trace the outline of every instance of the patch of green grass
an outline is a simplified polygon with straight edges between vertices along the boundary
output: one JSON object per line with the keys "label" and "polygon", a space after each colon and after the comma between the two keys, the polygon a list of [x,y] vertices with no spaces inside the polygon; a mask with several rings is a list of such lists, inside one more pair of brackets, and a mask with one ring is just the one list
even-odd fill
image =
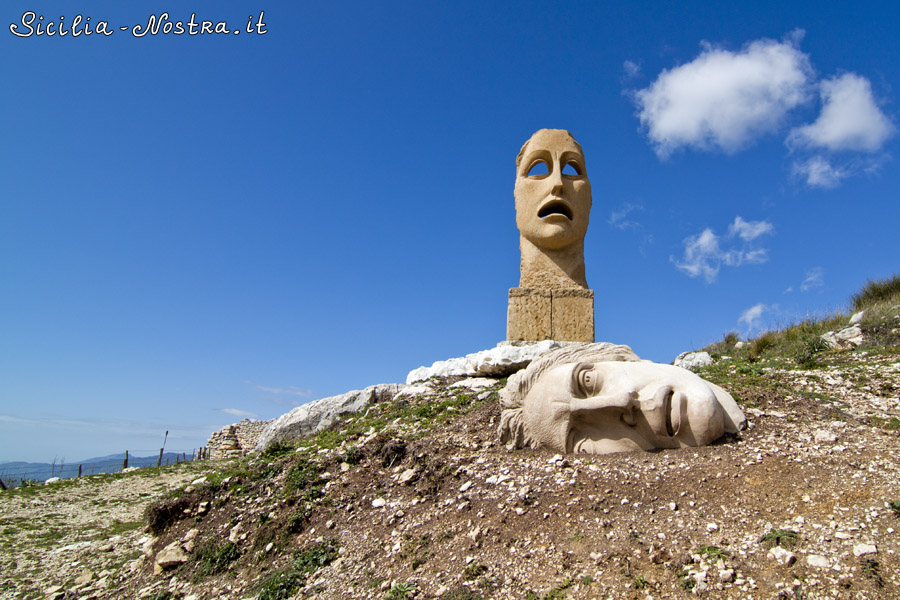
{"label": "patch of green grass", "polygon": [[714,545],[700,545],[695,550],[696,553],[701,555],[709,561],[715,561],[721,558],[723,559],[730,556],[730,552]]}
{"label": "patch of green grass", "polygon": [[386,597],[387,600],[405,600],[413,598],[418,591],[416,585],[410,582],[400,582],[391,587]]}
{"label": "patch of green grass", "polygon": [[488,569],[487,567],[476,562],[472,562],[465,568],[464,573],[466,580],[474,580],[486,573],[487,573]]}
{"label": "patch of green grass", "polygon": [[748,354],[748,358],[751,362],[755,362],[761,359],[766,351],[767,350],[775,345],[776,338],[774,332],[767,332],[754,339],[750,344]]}
{"label": "patch of green grass", "polygon": [[765,544],[769,546],[774,546],[791,547],[799,541],[797,532],[791,530],[779,529],[772,529],[759,539],[759,543]]}
{"label": "patch of green grass", "polygon": [[136,530],[143,526],[143,521],[139,520],[130,522],[123,522],[117,519],[114,519],[111,525],[107,529],[103,531],[102,535],[108,537]]}
{"label": "patch of green grass", "polygon": [[884,582],[881,574],[881,570],[879,562],[872,558],[865,558],[862,563],[862,573],[864,577],[874,582],[875,585],[880,588],[884,586]]}
{"label": "patch of green grass", "polygon": [[286,600],[292,597],[303,585],[306,579],[306,575],[291,569],[284,569],[272,573],[263,579],[255,588],[257,591],[257,600]]}
{"label": "patch of green grass", "polygon": [[230,565],[240,557],[240,550],[236,544],[226,540],[225,542],[218,546],[213,543],[202,544],[197,550],[195,554],[197,564],[194,570],[195,575],[199,578],[210,576],[223,572],[228,569]]}
{"label": "patch of green grass", "polygon": [[294,596],[297,591],[303,586],[308,576],[320,568],[330,564],[338,555],[336,543],[332,540],[325,540],[309,547],[297,553],[294,557],[290,566],[272,573],[266,577],[253,588],[257,594],[257,600],[286,600]]}
{"label": "patch of green grass", "polygon": [[894,513],[897,517],[900,517],[900,501],[894,501],[889,503],[889,507]]}
{"label": "patch of green grass", "polygon": [[290,453],[294,451],[294,447],[288,444],[283,443],[277,440],[263,451],[260,456],[265,461],[270,461]]}
{"label": "patch of green grass", "polygon": [[293,563],[295,569],[308,574],[314,572],[320,568],[326,566],[338,557],[338,550],[336,541],[332,540],[325,540],[315,544],[302,551],[294,558]]}
{"label": "patch of green grass", "polygon": [[587,586],[591,585],[594,581],[593,577],[589,576],[590,575],[580,576],[579,581],[583,586]]}
{"label": "patch of green grass", "polygon": [[543,596],[541,596],[537,593],[530,590],[526,592],[525,600],[558,600],[566,596],[566,591],[575,584],[571,578],[567,578]]}
{"label": "patch of green grass", "polygon": [[286,480],[286,489],[290,492],[302,492],[307,490],[312,487],[318,486],[321,482],[319,476],[319,467],[302,455],[297,462],[288,470]]}
{"label": "patch of green grass", "polygon": [[888,303],[895,304],[900,303],[900,274],[896,274],[891,277],[879,280],[870,280],[857,292],[851,296],[851,303],[855,311],[863,310],[877,304],[884,303]]}
{"label": "patch of green grass", "polygon": [[650,584],[643,575],[638,575],[633,578],[632,584],[635,589],[643,589],[648,588]]}

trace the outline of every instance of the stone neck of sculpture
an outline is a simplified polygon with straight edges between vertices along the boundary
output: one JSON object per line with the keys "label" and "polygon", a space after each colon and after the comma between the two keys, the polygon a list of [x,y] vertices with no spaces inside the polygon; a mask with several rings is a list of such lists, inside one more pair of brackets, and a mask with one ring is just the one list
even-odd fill
{"label": "stone neck of sculpture", "polygon": [[585,276],[584,249],[584,241],[580,240],[566,247],[556,250],[552,250],[538,247],[524,237],[520,235],[521,265],[520,288],[567,289],[588,288]]}

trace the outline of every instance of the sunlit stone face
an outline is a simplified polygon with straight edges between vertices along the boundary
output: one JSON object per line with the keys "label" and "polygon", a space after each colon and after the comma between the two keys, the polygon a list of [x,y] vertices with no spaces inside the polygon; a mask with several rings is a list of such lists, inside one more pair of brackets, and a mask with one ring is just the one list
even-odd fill
{"label": "sunlit stone face", "polygon": [[544,372],[530,389],[524,400],[523,413],[525,431],[535,447],[542,446],[566,452],[601,454],[633,450],[647,450],[706,445],[721,437],[725,430],[725,412],[713,388],[697,375],[678,367],[648,362],[601,362],[557,365]]}
{"label": "sunlit stone face", "polygon": [[544,129],[535,133],[525,146],[518,164],[515,188],[516,222],[521,235],[537,247],[550,250],[558,250],[583,240],[587,231],[591,202],[591,187],[586,173],[584,156],[579,146],[567,131]]}

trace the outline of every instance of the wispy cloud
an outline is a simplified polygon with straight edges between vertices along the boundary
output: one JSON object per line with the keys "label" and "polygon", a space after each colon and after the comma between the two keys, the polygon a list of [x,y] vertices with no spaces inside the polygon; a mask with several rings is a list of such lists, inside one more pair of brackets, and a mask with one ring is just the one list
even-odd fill
{"label": "wispy cloud", "polygon": [[249,418],[254,419],[258,419],[259,415],[251,412],[233,408],[221,408],[216,410],[220,412],[239,417]]}
{"label": "wispy cloud", "polygon": [[612,226],[622,230],[629,229],[640,228],[641,224],[637,221],[629,218],[630,213],[645,211],[643,205],[627,202],[618,209],[612,211],[608,219],[608,223]]}
{"label": "wispy cloud", "polygon": [[[723,238],[719,236],[710,228],[704,229],[701,233],[684,239],[684,252],[681,259],[670,258],[676,267],[693,278],[702,276],[709,283],[714,282],[722,266],[738,267],[747,264],[759,264],[768,261],[767,249],[754,247],[748,243],[760,236],[772,232],[774,228],[771,223],[764,221],[747,221],[737,216],[735,220],[729,227],[729,235]],[[740,248],[732,245],[736,236],[745,242]],[[731,247],[723,247],[723,243],[728,243]]]}
{"label": "wispy cloud", "polygon": [[795,174],[805,179],[808,186],[816,188],[828,189],[836,187],[840,182],[851,174],[850,170],[846,167],[839,167],[833,166],[829,160],[823,156],[817,155],[805,160],[793,162],[792,170]]}
{"label": "wispy cloud", "polygon": [[623,64],[623,68],[625,75],[627,79],[633,79],[639,77],[641,73],[641,68],[639,64],[629,60],[625,60]]}
{"label": "wispy cloud", "polygon": [[821,267],[816,267],[807,272],[806,276],[800,287],[801,291],[807,291],[813,288],[824,286],[824,269]]}
{"label": "wispy cloud", "polygon": [[819,85],[823,107],[817,120],[811,124],[793,129],[788,137],[788,142],[791,146],[817,149],[825,149],[832,152],[841,151],[877,152],[894,133],[896,128],[880,109],[873,94],[869,80],[855,73],[848,73],[821,81]]}
{"label": "wispy cloud", "polygon": [[734,221],[729,227],[729,234],[733,236],[736,235],[745,241],[751,241],[762,235],[772,233],[773,229],[773,225],[766,221],[745,221],[742,217],[737,216]]}
{"label": "wispy cloud", "polygon": [[781,42],[767,39],[755,40],[738,52],[716,48],[704,41],[701,53],[693,61],[662,72],[650,86],[634,93],[639,118],[657,154],[663,159],[681,147],[721,150],[730,153],[736,152],[764,134],[777,131],[788,111],[809,100],[812,74],[809,58],[796,47],[803,32],[796,32],[793,40]]}
{"label": "wispy cloud", "polygon": [[747,326],[748,331],[756,328],[764,313],[772,310],[775,307],[768,306],[762,303],[758,303],[743,312],[738,319],[738,322],[743,323]]}

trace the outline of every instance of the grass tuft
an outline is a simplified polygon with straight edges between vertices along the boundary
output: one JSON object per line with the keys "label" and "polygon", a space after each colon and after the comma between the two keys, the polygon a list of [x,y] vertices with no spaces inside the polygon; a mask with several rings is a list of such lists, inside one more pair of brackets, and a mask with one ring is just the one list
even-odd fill
{"label": "grass tuft", "polygon": [[851,296],[851,303],[855,311],[867,309],[877,304],[885,303],[900,304],[900,274],[896,274],[891,277],[879,280],[869,280],[861,290]]}

